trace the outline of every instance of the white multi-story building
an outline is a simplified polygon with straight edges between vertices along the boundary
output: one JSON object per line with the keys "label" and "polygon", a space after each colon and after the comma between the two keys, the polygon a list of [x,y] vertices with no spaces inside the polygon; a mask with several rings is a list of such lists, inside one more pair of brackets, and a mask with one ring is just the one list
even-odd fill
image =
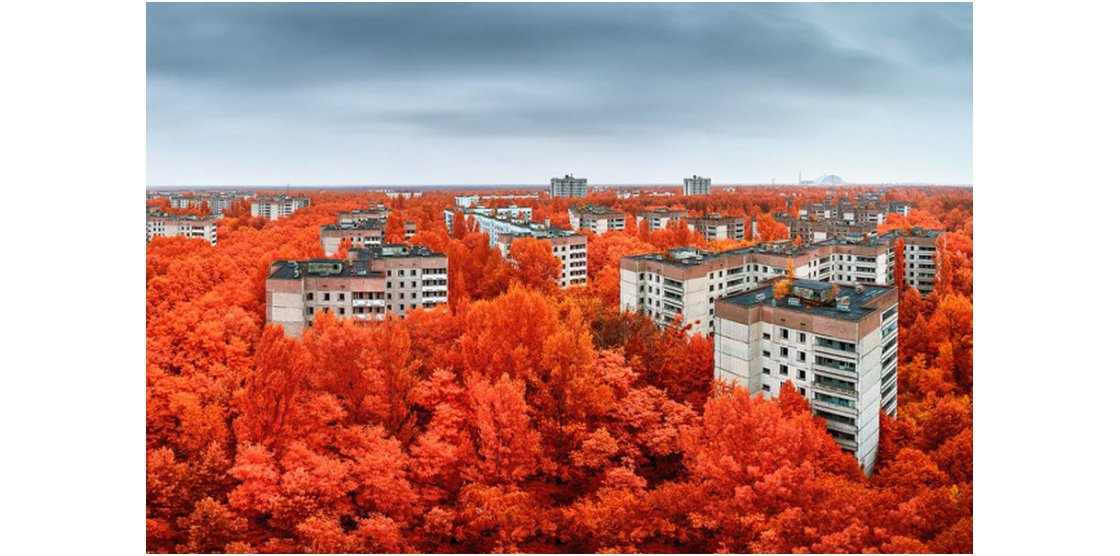
{"label": "white multi-story building", "polygon": [[310,206],[310,198],[302,196],[259,196],[253,200],[251,208],[251,214],[255,217],[263,217],[269,220],[274,220],[288,216],[301,208]]}
{"label": "white multi-story building", "polygon": [[509,259],[512,243],[518,239],[528,237],[548,241],[551,245],[553,256],[561,261],[561,273],[557,281],[560,286],[565,288],[572,285],[587,284],[587,236],[570,231],[536,225],[529,229],[525,231],[501,233],[497,235],[497,244],[504,257]]}
{"label": "white multi-story building", "polygon": [[596,234],[602,234],[608,231],[621,231],[625,229],[625,213],[604,206],[582,203],[569,207],[569,223],[573,229],[583,229],[591,231]]}
{"label": "white multi-story building", "polygon": [[147,237],[146,241],[150,242],[153,237],[169,237],[178,236],[203,239],[207,241],[212,245],[216,245],[217,241],[216,223],[218,217],[210,216],[201,218],[193,215],[177,215],[158,212],[148,212],[147,217]]}
{"label": "white multi-story building", "polygon": [[706,216],[685,219],[690,230],[699,231],[708,241],[720,239],[744,240],[746,236],[745,217],[725,217],[717,213]]}
{"label": "white multi-story building", "polygon": [[908,284],[916,289],[924,296],[928,295],[934,288],[940,269],[938,250],[938,239],[945,232],[941,230],[926,230],[916,227],[907,232],[899,230],[885,236],[889,241],[900,237],[904,244],[903,261],[905,265],[903,274]]}
{"label": "white multi-story building", "polygon": [[694,175],[690,178],[685,178],[684,180],[683,195],[706,195],[710,193],[711,187],[711,179]]}
{"label": "white multi-story building", "polygon": [[897,289],[883,286],[843,286],[810,280],[793,280],[788,297],[774,299],[774,280],[748,292],[718,300],[715,305],[714,362],[715,378],[748,388],[752,395],[761,391],[766,398],[779,396],[782,384],[788,381],[809,401],[813,414],[825,420],[829,432],[844,450],[853,454],[867,474],[875,464],[879,439],[879,410],[893,417],[897,414]]}
{"label": "white multi-story building", "polygon": [[587,178],[575,178],[573,175],[569,174],[562,178],[552,178],[550,184],[550,188],[549,192],[551,197],[558,198],[565,197],[582,198],[587,196]]}
{"label": "white multi-story building", "polygon": [[793,267],[793,277],[845,284],[870,284],[887,285],[893,282],[894,250],[892,241],[883,239],[863,242],[829,241],[800,248],[787,241],[715,253],[688,247],[669,250],[668,257],[655,253],[623,257],[620,262],[620,310],[641,312],[648,315],[661,326],[671,324],[679,317],[692,334],[709,334],[714,324],[714,306],[717,299],[745,291],[775,277],[786,275],[789,266]]}
{"label": "white multi-story building", "polygon": [[636,222],[639,226],[644,222],[649,222],[649,231],[665,230],[671,222],[684,220],[687,216],[687,210],[661,207],[655,209],[640,211],[636,213]]}
{"label": "white multi-story building", "polygon": [[314,259],[306,261],[278,261],[272,264],[266,283],[266,321],[283,325],[286,334],[296,336],[312,325],[316,312],[331,312],[340,318],[350,318],[361,321],[382,320],[387,313],[404,317],[409,310],[433,308],[448,301],[448,258],[423,247],[411,247],[401,244],[386,244],[369,248],[349,250],[348,261],[333,259]]}
{"label": "white multi-story building", "polygon": [[507,206],[507,207],[481,207],[445,209],[444,214],[445,224],[449,232],[453,231],[454,215],[458,212],[463,214],[465,218],[473,218],[478,227],[478,231],[488,235],[491,246],[497,245],[498,235],[505,233],[527,233],[533,231],[533,224],[530,220],[532,216],[532,207]]}

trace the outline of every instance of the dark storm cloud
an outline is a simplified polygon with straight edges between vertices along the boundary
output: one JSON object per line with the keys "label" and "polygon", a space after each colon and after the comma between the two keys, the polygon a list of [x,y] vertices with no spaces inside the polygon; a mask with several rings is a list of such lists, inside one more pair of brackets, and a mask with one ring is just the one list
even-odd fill
{"label": "dark storm cloud", "polygon": [[176,131],[175,137],[157,137],[155,148],[170,149],[219,131],[278,128],[287,133],[335,134],[348,137],[393,134],[398,145],[429,136],[534,139],[586,137],[627,141],[689,131],[761,139],[812,130],[813,125],[856,125],[862,116],[891,110],[943,119],[946,111],[971,123],[971,7],[967,5],[518,4],[148,4],[149,132]]}

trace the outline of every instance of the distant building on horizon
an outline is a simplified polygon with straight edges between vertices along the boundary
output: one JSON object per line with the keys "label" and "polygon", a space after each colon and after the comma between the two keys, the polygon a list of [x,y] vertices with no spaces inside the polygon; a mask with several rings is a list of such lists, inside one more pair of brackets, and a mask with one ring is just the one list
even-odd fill
{"label": "distant building on horizon", "polygon": [[311,203],[310,198],[303,196],[298,196],[294,197],[285,195],[279,195],[275,196],[259,196],[253,199],[251,207],[251,215],[255,217],[263,217],[269,220],[275,220],[289,216],[300,208],[308,207]]}
{"label": "distant building on horizon", "polygon": [[690,178],[685,178],[683,192],[684,195],[705,195],[710,194],[711,186],[711,179],[694,175]]}
{"label": "distant building on horizon", "polygon": [[558,198],[583,198],[587,197],[587,178],[575,178],[571,173],[562,178],[551,178],[549,193],[551,197]]}

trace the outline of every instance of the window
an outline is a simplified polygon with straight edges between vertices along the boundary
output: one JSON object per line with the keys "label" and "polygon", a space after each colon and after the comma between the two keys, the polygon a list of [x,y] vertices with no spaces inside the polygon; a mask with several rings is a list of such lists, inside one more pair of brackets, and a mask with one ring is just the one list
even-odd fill
{"label": "window", "polygon": [[780,356],[783,357],[788,357],[789,353],[789,352],[788,348],[784,347],[780,347]]}
{"label": "window", "polygon": [[782,339],[788,339],[789,337],[789,331],[790,330],[782,328],[784,329],[780,329],[780,335]]}
{"label": "window", "polygon": [[789,370],[788,366],[783,364],[784,365],[780,365],[780,373],[783,377],[788,375],[788,370]]}
{"label": "window", "polygon": [[766,384],[765,383],[762,387],[762,390],[765,392],[770,392],[771,390],[770,385]]}
{"label": "window", "polygon": [[803,370],[798,370],[798,377],[801,381],[806,379],[806,372]]}
{"label": "window", "polygon": [[346,313],[346,309],[344,308],[340,308],[338,309],[339,315],[345,315]]}
{"label": "window", "polygon": [[330,297],[329,293],[324,293],[322,297],[322,300],[325,301],[329,301]]}
{"label": "window", "polygon": [[314,299],[314,294],[309,292],[309,293],[306,294],[306,300],[311,301]]}
{"label": "window", "polygon": [[806,356],[805,352],[798,351],[798,360],[802,362],[806,361]]}
{"label": "window", "polygon": [[771,356],[771,352],[767,350],[763,350],[763,353],[762,351],[763,356],[768,358]]}
{"label": "window", "polygon": [[799,333],[798,337],[798,341],[801,343],[805,343],[807,338],[805,333]]}
{"label": "window", "polygon": [[762,335],[762,339],[765,340],[769,340],[771,339],[771,335],[769,333],[765,333],[765,331]]}
{"label": "window", "polygon": [[765,375],[769,375],[771,374],[771,370],[768,368],[764,367],[761,372]]}

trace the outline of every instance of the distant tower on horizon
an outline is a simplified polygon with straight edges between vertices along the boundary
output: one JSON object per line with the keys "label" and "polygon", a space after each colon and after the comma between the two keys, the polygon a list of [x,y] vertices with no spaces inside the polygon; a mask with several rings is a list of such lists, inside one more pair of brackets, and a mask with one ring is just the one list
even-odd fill
{"label": "distant tower on horizon", "polygon": [[711,178],[704,178],[694,174],[691,178],[685,178],[684,180],[683,195],[703,195],[710,194],[711,184]]}
{"label": "distant tower on horizon", "polygon": [[587,196],[587,178],[575,178],[571,173],[562,178],[551,178],[549,193],[551,197],[560,197],[583,198]]}

